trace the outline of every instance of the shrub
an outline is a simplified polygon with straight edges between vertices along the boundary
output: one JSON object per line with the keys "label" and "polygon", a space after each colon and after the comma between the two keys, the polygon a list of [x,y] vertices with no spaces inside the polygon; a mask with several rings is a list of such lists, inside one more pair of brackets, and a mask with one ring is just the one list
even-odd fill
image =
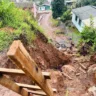
{"label": "shrub", "polygon": [[71,14],[71,10],[67,10],[66,13],[65,11],[61,17],[61,21],[63,22],[66,22],[67,20],[71,20],[72,16]]}
{"label": "shrub", "polygon": [[14,28],[18,28],[19,26],[23,21],[23,17],[22,13],[23,15],[23,11],[15,7],[14,3],[10,2],[7,2],[7,3],[3,0],[1,1],[0,2],[0,23],[1,21],[0,25],[2,25],[0,27],[10,26]]}
{"label": "shrub", "polygon": [[81,38],[80,42],[85,44],[89,45],[91,49],[90,48],[91,52],[95,52],[96,50],[96,29],[91,27],[85,27],[82,33],[81,34]]}

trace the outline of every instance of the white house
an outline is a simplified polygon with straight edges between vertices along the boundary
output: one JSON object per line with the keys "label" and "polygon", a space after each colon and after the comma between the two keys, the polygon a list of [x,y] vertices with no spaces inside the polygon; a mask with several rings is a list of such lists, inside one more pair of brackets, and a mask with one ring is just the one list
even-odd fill
{"label": "white house", "polygon": [[86,6],[78,8],[72,10],[72,21],[73,23],[79,31],[79,32],[83,32],[82,31],[85,26],[90,26],[90,18],[92,15],[93,19],[94,27],[96,27],[96,7],[94,6]]}
{"label": "white house", "polygon": [[38,7],[40,8],[37,10],[42,11],[50,10],[51,8],[51,3],[47,1],[45,2],[43,2],[45,3]]}

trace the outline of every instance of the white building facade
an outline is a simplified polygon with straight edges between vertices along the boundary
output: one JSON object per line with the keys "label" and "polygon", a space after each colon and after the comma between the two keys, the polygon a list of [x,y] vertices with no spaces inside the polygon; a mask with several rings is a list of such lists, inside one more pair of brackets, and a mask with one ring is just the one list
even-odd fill
{"label": "white building facade", "polygon": [[90,26],[90,18],[92,15],[93,19],[94,27],[96,27],[96,8],[93,6],[87,6],[78,8],[72,10],[72,21],[75,26],[78,30],[80,32],[82,32],[85,26]]}
{"label": "white building facade", "polygon": [[81,19],[73,13],[72,14],[72,21],[74,25],[75,25],[79,32],[83,32],[82,31],[85,26],[85,25]]}

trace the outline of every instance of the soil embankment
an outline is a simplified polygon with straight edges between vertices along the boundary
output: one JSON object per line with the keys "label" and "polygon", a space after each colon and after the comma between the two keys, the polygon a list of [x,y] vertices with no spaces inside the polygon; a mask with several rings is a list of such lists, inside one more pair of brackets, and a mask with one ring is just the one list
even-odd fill
{"label": "soil embankment", "polygon": [[[23,38],[23,39],[21,38],[24,43],[25,46],[31,56],[42,70],[46,70],[47,72],[47,69],[56,69],[60,68],[59,69],[64,65],[70,61],[70,57],[59,51],[51,44],[49,44],[47,39],[43,34],[38,32],[37,35],[36,41],[35,39],[32,44],[33,45],[29,45],[31,46],[25,44],[25,40],[27,40]],[[4,52],[0,53],[0,67],[5,68],[19,68],[14,64],[13,64],[7,56],[6,53],[7,55],[7,50]],[[32,84],[32,83],[29,78],[27,78],[24,76],[11,76],[10,78],[19,83],[23,83]],[[4,96],[9,96],[6,94],[8,90],[9,89],[2,88],[5,90],[1,91],[3,90],[0,90],[0,93],[4,94]],[[11,90],[9,93],[9,95],[10,96],[11,96],[10,94],[12,94]],[[18,95],[13,95],[16,96]]]}

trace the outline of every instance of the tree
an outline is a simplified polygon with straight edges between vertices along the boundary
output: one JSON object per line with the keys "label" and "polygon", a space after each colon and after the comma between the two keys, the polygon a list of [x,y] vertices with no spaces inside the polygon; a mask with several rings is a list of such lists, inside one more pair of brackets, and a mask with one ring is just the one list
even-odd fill
{"label": "tree", "polygon": [[93,5],[96,6],[96,0],[79,0],[77,3],[77,7],[89,5]]}
{"label": "tree", "polygon": [[52,14],[54,19],[58,18],[59,17],[63,14],[64,4],[64,0],[53,0],[52,4],[52,8],[53,14]]}

